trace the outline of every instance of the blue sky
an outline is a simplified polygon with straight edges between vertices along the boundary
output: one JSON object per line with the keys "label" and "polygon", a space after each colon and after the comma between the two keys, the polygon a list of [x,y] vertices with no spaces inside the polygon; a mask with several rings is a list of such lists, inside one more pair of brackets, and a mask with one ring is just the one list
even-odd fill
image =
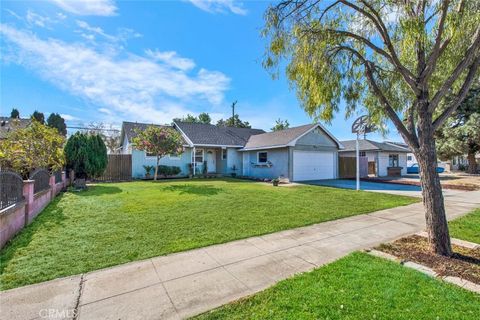
{"label": "blue sky", "polygon": [[[302,109],[284,77],[274,81],[261,65],[265,42],[260,36],[267,1],[193,0],[178,1],[46,0],[42,1],[3,1],[0,9],[1,81],[0,114],[8,115],[12,107],[19,108],[21,115],[26,116],[37,110],[46,113],[57,112],[65,116],[69,125],[92,122],[101,122],[118,125],[124,120],[154,123],[169,123],[173,117],[209,112],[214,120],[230,116],[230,102],[238,100],[237,111],[242,119],[250,122],[253,126],[267,130],[272,127],[277,118],[286,119],[294,126],[312,122]],[[341,111],[332,123],[325,126],[340,139],[354,138],[349,129],[354,118],[346,119]],[[386,139],[399,140],[393,129]],[[369,138],[384,139],[372,133]]]}

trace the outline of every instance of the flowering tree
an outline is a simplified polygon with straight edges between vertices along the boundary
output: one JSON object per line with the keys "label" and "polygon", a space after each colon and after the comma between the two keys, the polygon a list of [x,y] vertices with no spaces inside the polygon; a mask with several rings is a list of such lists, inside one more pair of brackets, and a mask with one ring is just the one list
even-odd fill
{"label": "flowering tree", "polygon": [[47,168],[53,172],[62,168],[65,162],[65,158],[63,153],[64,137],[54,128],[48,127],[33,119],[32,122],[28,127],[15,130],[10,132],[6,138],[0,144],[0,166],[4,168],[10,168],[19,173],[26,178],[30,172],[37,168]]}
{"label": "flowering tree", "polygon": [[144,130],[136,130],[137,136],[133,140],[133,144],[136,149],[144,151],[147,153],[152,154],[156,156],[156,163],[154,175],[154,180],[157,180],[158,169],[159,163],[161,158],[169,154],[178,154],[183,152],[183,146],[182,148],[183,141],[180,133],[172,128],[155,126],[151,125]]}

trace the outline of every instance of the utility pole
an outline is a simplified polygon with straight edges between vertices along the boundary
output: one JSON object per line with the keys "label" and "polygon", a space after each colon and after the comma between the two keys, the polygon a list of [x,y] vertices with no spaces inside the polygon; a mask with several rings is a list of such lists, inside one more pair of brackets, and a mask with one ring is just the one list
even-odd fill
{"label": "utility pole", "polygon": [[231,107],[232,109],[232,116],[233,126],[235,126],[236,125],[235,120],[235,107],[238,101],[237,100],[233,102]]}

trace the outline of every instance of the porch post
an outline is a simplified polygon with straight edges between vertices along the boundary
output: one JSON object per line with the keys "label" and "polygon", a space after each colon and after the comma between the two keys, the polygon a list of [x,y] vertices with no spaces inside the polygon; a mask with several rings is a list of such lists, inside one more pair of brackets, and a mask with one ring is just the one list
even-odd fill
{"label": "porch post", "polygon": [[196,164],[195,157],[196,149],[197,148],[193,147],[193,153],[191,159],[193,170],[193,176],[195,176],[196,172]]}

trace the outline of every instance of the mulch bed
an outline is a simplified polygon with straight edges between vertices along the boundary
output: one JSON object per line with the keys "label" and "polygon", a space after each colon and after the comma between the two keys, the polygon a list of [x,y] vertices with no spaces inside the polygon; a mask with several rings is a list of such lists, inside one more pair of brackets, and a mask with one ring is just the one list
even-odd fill
{"label": "mulch bed", "polygon": [[[390,180],[383,178],[361,178],[362,181],[374,182],[379,183],[384,183],[397,184],[408,185],[421,186],[420,182],[416,181],[400,180],[393,179],[395,180]],[[441,183],[442,188],[445,189],[449,189],[467,191],[474,191],[479,189],[477,186],[473,185],[459,185],[455,184]]]}
{"label": "mulch bed", "polygon": [[393,255],[401,259],[415,262],[431,268],[441,276],[455,276],[475,283],[480,285],[480,249],[472,249],[454,245],[452,247],[454,254],[450,257],[446,257],[434,254],[430,249],[427,238],[418,235],[414,235],[397,240],[391,243],[383,244],[376,248],[376,249]]}

